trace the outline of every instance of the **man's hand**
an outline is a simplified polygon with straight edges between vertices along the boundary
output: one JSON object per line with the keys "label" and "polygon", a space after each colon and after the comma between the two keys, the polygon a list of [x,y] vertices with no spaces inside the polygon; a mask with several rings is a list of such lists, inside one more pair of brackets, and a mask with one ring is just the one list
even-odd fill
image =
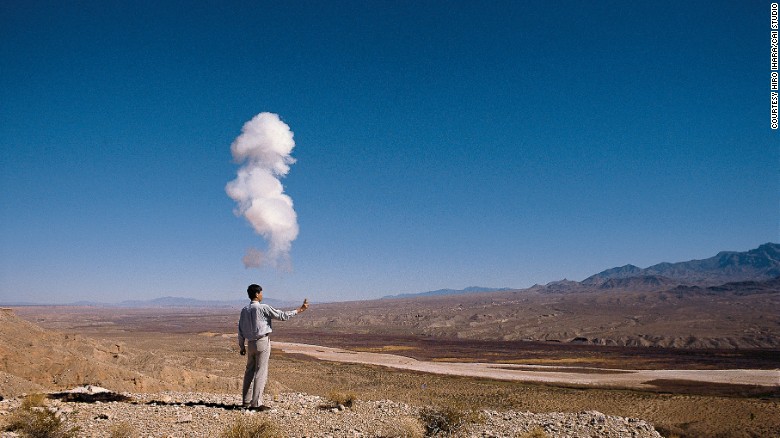
{"label": "man's hand", "polygon": [[304,299],[304,301],[300,308],[298,310],[299,313],[303,312],[308,309],[309,305],[308,303],[308,299]]}
{"label": "man's hand", "polygon": [[240,355],[246,355],[246,351],[245,347],[242,347],[240,350]]}

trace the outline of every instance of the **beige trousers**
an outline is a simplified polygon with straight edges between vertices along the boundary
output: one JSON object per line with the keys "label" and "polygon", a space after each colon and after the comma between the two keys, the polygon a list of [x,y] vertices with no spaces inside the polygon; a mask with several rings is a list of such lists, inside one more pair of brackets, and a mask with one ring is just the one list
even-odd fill
{"label": "beige trousers", "polygon": [[[243,400],[243,404],[253,407],[259,407],[263,405],[263,392],[267,381],[268,365],[271,349],[270,340],[268,336],[255,341],[248,341],[247,350],[247,362],[244,376],[242,394]],[[250,395],[250,386],[252,390]]]}

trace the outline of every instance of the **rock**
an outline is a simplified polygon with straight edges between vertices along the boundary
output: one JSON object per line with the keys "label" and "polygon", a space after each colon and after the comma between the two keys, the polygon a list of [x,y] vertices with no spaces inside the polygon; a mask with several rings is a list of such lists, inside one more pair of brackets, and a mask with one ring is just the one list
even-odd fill
{"label": "rock", "polygon": [[86,385],[82,386],[76,387],[68,391],[64,391],[67,393],[80,393],[94,395],[94,394],[112,392],[108,389],[92,385]]}

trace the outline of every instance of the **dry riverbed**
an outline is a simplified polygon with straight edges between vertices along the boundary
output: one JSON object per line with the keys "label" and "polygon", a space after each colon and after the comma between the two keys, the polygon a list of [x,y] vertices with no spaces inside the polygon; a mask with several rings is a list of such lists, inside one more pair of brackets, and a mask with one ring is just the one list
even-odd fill
{"label": "dry riverbed", "polygon": [[399,355],[384,353],[361,352],[314,345],[284,342],[274,342],[274,347],[290,354],[302,354],[321,360],[376,365],[429,373],[530,382],[556,383],[580,385],[647,389],[651,386],[647,382],[662,380],[680,380],[709,383],[739,385],[752,385],[774,387],[780,385],[780,370],[745,370],[741,369],[719,370],[630,370],[599,368],[565,367],[550,366],[484,363],[458,363],[423,361]]}

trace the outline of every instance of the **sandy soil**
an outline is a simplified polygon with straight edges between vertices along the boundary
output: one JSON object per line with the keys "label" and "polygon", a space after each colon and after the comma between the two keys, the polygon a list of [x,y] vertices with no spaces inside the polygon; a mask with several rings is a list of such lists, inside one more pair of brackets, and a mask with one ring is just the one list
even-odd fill
{"label": "sandy soil", "polygon": [[322,360],[375,365],[430,373],[531,382],[559,383],[594,386],[614,386],[632,388],[647,388],[646,382],[660,379],[683,380],[700,382],[766,386],[771,387],[780,385],[780,370],[625,370],[601,368],[555,367],[550,366],[484,363],[454,363],[422,361],[407,357],[393,354],[362,352],[306,344],[282,342],[274,342],[274,347],[290,354],[302,354]]}

